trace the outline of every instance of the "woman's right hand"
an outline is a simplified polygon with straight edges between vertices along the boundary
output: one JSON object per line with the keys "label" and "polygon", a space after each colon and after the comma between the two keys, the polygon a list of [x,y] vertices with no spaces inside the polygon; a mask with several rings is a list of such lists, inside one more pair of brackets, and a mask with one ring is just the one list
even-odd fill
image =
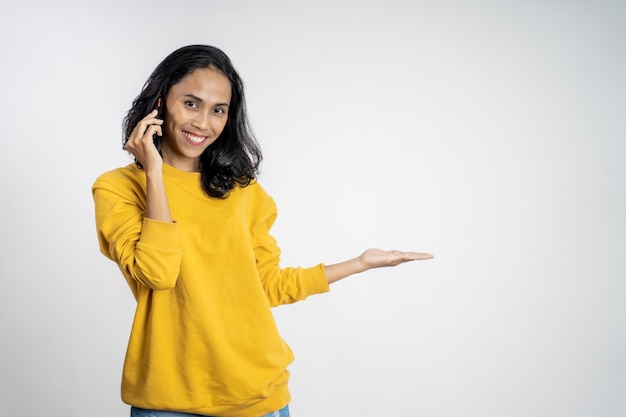
{"label": "woman's right hand", "polygon": [[156,169],[161,170],[162,168],[163,160],[156,147],[153,140],[153,136],[156,132],[157,136],[162,136],[162,129],[163,119],[157,119],[158,111],[155,109],[140,121],[133,130],[128,140],[125,145],[125,149],[129,151],[139,162],[146,172]]}

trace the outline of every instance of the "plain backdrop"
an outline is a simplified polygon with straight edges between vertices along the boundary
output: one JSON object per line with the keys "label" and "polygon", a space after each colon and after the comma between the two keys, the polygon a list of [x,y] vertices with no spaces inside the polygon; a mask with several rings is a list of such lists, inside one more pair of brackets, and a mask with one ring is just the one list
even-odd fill
{"label": "plain backdrop", "polygon": [[265,155],[260,181],[278,203],[280,215],[273,232],[283,250],[282,266],[342,261],[372,247],[432,252],[437,259],[367,272],[333,285],[330,293],[273,310],[283,336],[296,353],[291,382],[293,417],[389,415],[443,417],[626,416],[626,3],[620,0],[542,1],[238,1],[109,1],[4,1],[0,7],[0,174],[2,231],[0,235],[0,416],[128,416],[119,394],[122,365],[135,302],[116,266],[98,252],[90,187],[99,174],[132,161],[121,148],[121,121],[150,72],[170,51],[190,43],[212,44],[226,50],[245,82],[250,118]]}

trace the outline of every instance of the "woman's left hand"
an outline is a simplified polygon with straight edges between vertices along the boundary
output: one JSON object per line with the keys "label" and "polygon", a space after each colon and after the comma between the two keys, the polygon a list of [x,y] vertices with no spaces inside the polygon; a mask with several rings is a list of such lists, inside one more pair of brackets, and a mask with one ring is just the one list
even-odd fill
{"label": "woman's left hand", "polygon": [[407,252],[396,250],[384,250],[373,248],[367,250],[360,255],[359,260],[363,265],[365,269],[392,266],[396,266],[402,263],[419,260],[426,260],[434,258],[433,254],[414,252]]}
{"label": "woman's left hand", "polygon": [[432,254],[415,252],[405,252],[397,250],[384,250],[372,248],[368,249],[359,256],[349,260],[330,265],[325,265],[325,269],[328,282],[332,283],[354,274],[366,271],[373,268],[397,266],[402,263],[419,260],[426,260],[434,258]]}

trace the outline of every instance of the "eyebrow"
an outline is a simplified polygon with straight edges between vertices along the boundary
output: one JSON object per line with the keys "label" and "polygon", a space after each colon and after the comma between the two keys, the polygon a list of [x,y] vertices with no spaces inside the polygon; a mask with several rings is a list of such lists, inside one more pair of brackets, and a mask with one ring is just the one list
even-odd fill
{"label": "eyebrow", "polygon": [[[199,102],[204,102],[204,100],[199,97],[192,94],[186,94],[185,97],[191,98]],[[219,106],[224,106],[229,107],[229,103],[217,103],[214,105]]]}

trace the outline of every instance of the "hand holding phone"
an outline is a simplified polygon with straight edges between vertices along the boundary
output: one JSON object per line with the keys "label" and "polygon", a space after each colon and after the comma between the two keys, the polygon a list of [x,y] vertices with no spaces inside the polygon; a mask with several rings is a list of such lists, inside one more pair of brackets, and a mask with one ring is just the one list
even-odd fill
{"label": "hand holding phone", "polygon": [[147,171],[153,169],[160,169],[163,162],[161,150],[161,143],[162,127],[163,121],[160,117],[161,115],[162,99],[159,97],[154,104],[154,109],[137,124],[134,129],[125,145],[126,150],[132,153],[136,160],[137,165]]}

